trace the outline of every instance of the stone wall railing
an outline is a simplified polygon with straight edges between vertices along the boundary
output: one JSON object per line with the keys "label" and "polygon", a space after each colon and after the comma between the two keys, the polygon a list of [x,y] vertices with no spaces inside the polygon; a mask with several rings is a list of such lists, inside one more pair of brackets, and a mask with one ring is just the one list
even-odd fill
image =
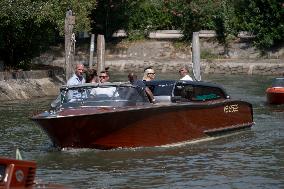
{"label": "stone wall railing", "polygon": [[[178,30],[155,30],[157,31],[152,31],[148,33],[147,37],[151,39],[179,39],[183,37],[183,35],[182,31]],[[199,33],[199,37],[208,38],[217,37],[217,35],[216,31],[212,30],[200,30]],[[126,31],[122,29],[121,30],[117,30],[117,31],[113,33],[112,37],[116,37],[117,38],[122,37],[126,37],[128,36]],[[238,33],[238,37],[241,38],[254,38],[255,36],[250,33],[245,31],[242,31]]]}

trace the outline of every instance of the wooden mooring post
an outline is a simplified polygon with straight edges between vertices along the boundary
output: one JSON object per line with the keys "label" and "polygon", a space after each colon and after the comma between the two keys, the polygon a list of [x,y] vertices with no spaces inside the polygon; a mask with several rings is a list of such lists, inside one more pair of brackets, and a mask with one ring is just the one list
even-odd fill
{"label": "wooden mooring post", "polygon": [[105,42],[104,35],[100,35],[100,33],[97,38],[97,72],[99,73],[104,70],[105,70]]}
{"label": "wooden mooring post", "polygon": [[193,75],[195,79],[195,80],[200,81],[201,79],[201,74],[200,69],[201,65],[200,60],[200,49],[199,36],[199,32],[193,32],[192,43],[192,55],[193,69],[192,67],[193,71]]}
{"label": "wooden mooring post", "polygon": [[93,59],[94,47],[94,43],[95,35],[93,34],[91,34],[90,50],[89,67],[90,69],[93,65]]}
{"label": "wooden mooring post", "polygon": [[75,34],[73,34],[73,28],[75,24],[75,16],[72,15],[72,10],[69,10],[66,12],[65,25],[64,29],[65,33],[65,78],[67,83],[68,79],[72,76],[73,70],[74,59],[75,49]]}

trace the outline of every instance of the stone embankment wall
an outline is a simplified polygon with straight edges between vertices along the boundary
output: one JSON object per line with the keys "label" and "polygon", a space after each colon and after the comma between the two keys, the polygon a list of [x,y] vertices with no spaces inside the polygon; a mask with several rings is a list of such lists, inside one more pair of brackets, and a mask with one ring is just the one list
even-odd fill
{"label": "stone embankment wall", "polygon": [[[270,60],[266,62],[247,62],[246,60],[242,61],[238,60],[232,61],[233,60],[228,61],[220,60],[214,62],[203,60],[201,62],[201,73],[208,74],[238,74],[261,75],[271,75],[280,76],[284,74],[284,63],[277,60]],[[169,72],[177,72],[179,68],[183,66],[187,66],[192,72],[192,64],[190,60],[166,60],[168,61],[162,60],[153,60],[149,61],[137,60],[106,60],[106,66],[109,66],[113,72],[138,72],[142,73],[146,66],[152,66],[158,72],[164,73]]]}
{"label": "stone embankment wall", "polygon": [[59,88],[64,82],[61,76],[64,73],[60,70],[40,70],[38,71],[27,71],[5,72],[0,72],[0,101],[16,100],[23,99],[27,99],[39,97],[58,95]]}
{"label": "stone embankment wall", "polygon": [[[206,58],[201,59],[201,69],[202,73],[238,74],[248,74],[271,75],[280,75],[284,74],[284,48],[275,49],[267,52],[267,58],[261,58],[261,53],[252,46],[252,44],[245,40],[237,40],[226,48],[223,46],[217,43],[217,41],[212,39],[208,40],[200,39],[200,44],[201,56]],[[128,46],[119,45],[114,47],[112,46],[106,49],[106,65],[115,71],[126,72],[135,70],[140,72],[143,71],[146,66],[152,66],[157,70],[161,72],[176,72],[181,66],[186,65],[190,68],[192,68],[191,51],[190,46],[181,46],[177,43],[166,41],[149,41],[144,43],[134,43]]]}
{"label": "stone embankment wall", "polygon": [[[267,58],[258,58],[261,56],[261,52],[257,51],[250,43],[239,41],[233,43],[226,49],[215,41],[201,40],[201,55],[206,57],[201,60],[203,73],[239,74],[281,75],[284,73],[284,48],[267,52]],[[119,72],[129,72],[131,71],[142,72],[146,66],[153,66],[158,72],[176,72],[181,66],[186,65],[191,69],[191,50],[189,46],[178,47],[179,44],[176,44],[170,41],[147,41],[145,42],[139,42],[128,44],[107,44],[105,57],[106,65],[110,67],[110,71]],[[44,54],[40,57],[34,60],[35,63],[44,64],[48,64],[54,66],[64,66],[64,55],[61,53],[55,53],[53,54]],[[89,49],[79,48],[75,57],[75,61],[89,66]],[[62,54],[58,58],[54,54]],[[96,57],[94,57],[94,66],[96,63]]]}

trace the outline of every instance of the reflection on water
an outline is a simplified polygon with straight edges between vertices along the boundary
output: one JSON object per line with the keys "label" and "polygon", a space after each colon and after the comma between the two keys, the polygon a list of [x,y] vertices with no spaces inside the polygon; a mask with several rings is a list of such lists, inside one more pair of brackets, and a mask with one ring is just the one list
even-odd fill
{"label": "reflection on water", "polygon": [[[272,77],[262,76],[231,76],[217,75],[211,76],[207,75],[202,79],[222,84],[232,97],[248,101],[253,104],[255,126],[251,129],[213,140],[173,147],[142,148],[130,149],[119,149],[107,151],[83,149],[79,150],[74,149],[65,151],[58,151],[52,148],[48,137],[28,118],[35,112],[47,110],[52,97],[13,102],[5,102],[0,104],[0,155],[14,157],[13,150],[16,146],[20,148],[24,159],[32,159],[38,162],[37,178],[41,180],[69,185],[75,188],[219,188],[284,188],[284,142],[283,138],[284,132],[284,106],[268,106],[265,101],[265,90],[269,85]],[[163,74],[156,77],[165,78],[176,78],[176,75]],[[111,76],[118,80],[125,80],[125,74]]]}

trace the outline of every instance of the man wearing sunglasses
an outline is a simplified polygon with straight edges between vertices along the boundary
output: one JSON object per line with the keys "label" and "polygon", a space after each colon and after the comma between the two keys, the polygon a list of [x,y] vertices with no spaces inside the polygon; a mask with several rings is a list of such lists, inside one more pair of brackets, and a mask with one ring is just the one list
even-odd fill
{"label": "man wearing sunglasses", "polygon": [[145,68],[144,72],[143,81],[150,81],[155,79],[155,72],[153,68],[152,67],[148,67],[146,68]]}
{"label": "man wearing sunglasses", "polygon": [[[107,87],[103,87],[104,86],[100,87],[97,87],[93,89],[92,88],[91,95],[103,97],[117,97],[118,93],[116,95],[115,91],[116,93],[116,87],[110,87],[112,86]],[[108,71],[101,71],[99,75],[99,82],[103,84],[104,83],[108,83],[109,81],[109,76],[107,72]]]}
{"label": "man wearing sunglasses", "polygon": [[107,72],[105,71],[101,71],[99,75],[100,84],[101,83],[109,82],[109,76]]}

